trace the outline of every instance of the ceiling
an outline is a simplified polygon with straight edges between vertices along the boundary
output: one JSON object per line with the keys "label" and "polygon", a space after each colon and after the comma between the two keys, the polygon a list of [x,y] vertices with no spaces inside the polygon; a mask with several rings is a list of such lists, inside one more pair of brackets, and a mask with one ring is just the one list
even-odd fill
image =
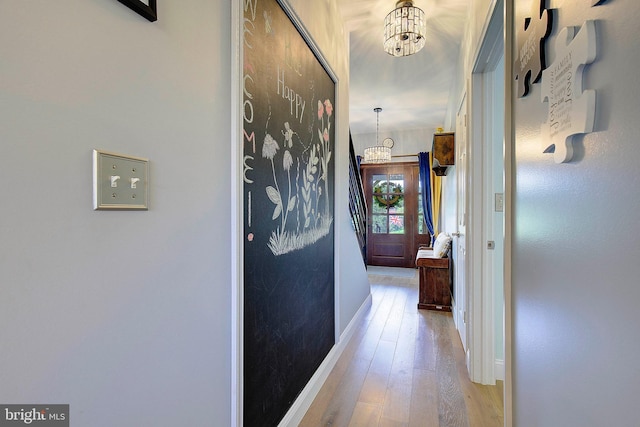
{"label": "ceiling", "polygon": [[414,5],[424,10],[427,20],[426,45],[422,50],[411,56],[397,58],[385,53],[382,44],[383,23],[385,16],[395,8],[396,0],[339,0],[339,6],[345,22],[346,29],[350,34],[350,128],[353,135],[376,133],[376,113],[372,110],[377,106],[383,109],[379,116],[381,133],[386,133],[426,128],[430,132],[443,126],[452,82],[456,74],[458,56],[470,0],[414,0]]}

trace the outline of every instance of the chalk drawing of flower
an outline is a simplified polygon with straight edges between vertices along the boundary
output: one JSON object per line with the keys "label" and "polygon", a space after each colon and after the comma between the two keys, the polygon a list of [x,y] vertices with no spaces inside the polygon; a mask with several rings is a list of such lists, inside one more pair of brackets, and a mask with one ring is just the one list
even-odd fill
{"label": "chalk drawing of flower", "polygon": [[[280,132],[284,139],[277,143],[272,136],[267,134],[263,142],[262,156],[270,161],[272,168],[273,183],[265,187],[268,198],[274,205],[271,220],[276,221],[267,245],[273,254],[277,256],[295,251],[311,245],[328,234],[333,221],[333,216],[330,210],[329,169],[332,152],[331,139],[333,106],[330,100],[317,100],[319,124],[309,128],[311,138],[307,144],[298,137],[294,145],[294,135],[298,135],[289,122],[283,122]],[[298,148],[298,140],[302,147],[302,152]],[[318,139],[314,138],[317,131]],[[297,224],[287,224],[292,221]]]}
{"label": "chalk drawing of flower", "polygon": [[279,187],[275,170],[274,158],[279,148],[278,144],[269,133],[264,138],[262,153],[262,157],[269,159],[271,163],[275,187],[271,186],[267,186],[265,190],[270,200],[276,205],[272,217],[273,220],[277,219],[281,214],[283,209],[283,205]]}
{"label": "chalk drawing of flower", "polygon": [[[278,144],[269,133],[264,138],[262,153],[263,157],[269,159],[271,163],[274,185],[269,185],[264,188],[269,199],[275,206],[272,215],[272,220],[277,220],[280,216],[280,225],[272,238],[276,242],[276,246],[282,246],[286,240],[287,232],[285,231],[289,212],[293,211],[295,207],[297,198],[296,195],[292,195],[292,185],[290,171],[294,161],[292,156],[289,150],[285,150],[283,155],[282,162],[283,170],[287,172],[287,185],[288,193],[285,199],[279,186],[274,159],[279,148]],[[288,134],[289,127],[285,126]],[[285,137],[286,139],[286,133],[282,132]],[[287,143],[285,140],[285,147]]]}
{"label": "chalk drawing of flower", "polygon": [[262,156],[272,161],[275,156],[279,147],[278,143],[276,142],[270,134],[267,134],[264,140],[262,152]]}
{"label": "chalk drawing of flower", "polygon": [[[333,111],[331,100],[327,99],[324,101],[323,108],[327,114],[327,122],[325,127],[324,117],[322,117],[322,126],[318,130],[318,134],[322,149],[321,162],[321,175],[319,179],[324,181],[325,187],[325,195],[326,201],[325,208],[328,209],[329,203],[328,178],[328,169],[330,160],[332,155],[329,131],[331,128],[330,118]],[[322,103],[318,101],[320,105]]]}
{"label": "chalk drawing of flower", "polygon": [[328,98],[324,103],[327,114],[329,117],[331,116],[333,111],[333,107],[331,102]]}
{"label": "chalk drawing of flower", "polygon": [[290,150],[286,150],[283,157],[283,166],[284,170],[289,171],[291,166],[293,163],[293,159],[289,151]]}

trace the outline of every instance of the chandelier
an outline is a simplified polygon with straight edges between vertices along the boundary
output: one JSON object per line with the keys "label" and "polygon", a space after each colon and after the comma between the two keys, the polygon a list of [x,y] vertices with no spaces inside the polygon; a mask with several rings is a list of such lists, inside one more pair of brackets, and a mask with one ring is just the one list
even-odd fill
{"label": "chandelier", "polygon": [[424,11],[414,6],[412,1],[406,0],[400,0],[396,2],[396,8],[387,15],[384,21],[384,48],[387,53],[396,57],[412,55],[420,50],[424,47],[425,43],[426,24]]}
{"label": "chandelier", "polygon": [[376,114],[377,119],[376,130],[376,146],[365,148],[364,153],[364,161],[368,163],[385,163],[391,161],[391,151],[390,146],[378,145],[379,121],[379,114],[382,109],[383,108],[377,107],[373,109]]}

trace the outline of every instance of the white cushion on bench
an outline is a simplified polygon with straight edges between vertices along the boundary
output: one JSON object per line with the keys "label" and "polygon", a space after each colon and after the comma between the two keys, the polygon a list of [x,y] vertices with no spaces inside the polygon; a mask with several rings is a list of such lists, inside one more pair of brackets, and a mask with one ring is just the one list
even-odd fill
{"label": "white cushion on bench", "polygon": [[451,245],[452,238],[448,233],[443,232],[438,235],[433,246],[433,255],[437,258],[441,258],[445,256],[449,249],[450,243]]}
{"label": "white cushion on bench", "polygon": [[435,258],[434,253],[435,252],[431,249],[419,249],[417,253],[416,259],[421,258]]}

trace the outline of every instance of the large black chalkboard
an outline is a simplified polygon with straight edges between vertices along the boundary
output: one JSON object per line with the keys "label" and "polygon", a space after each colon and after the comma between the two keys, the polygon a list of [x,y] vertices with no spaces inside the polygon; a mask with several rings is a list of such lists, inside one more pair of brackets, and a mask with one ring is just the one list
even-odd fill
{"label": "large black chalkboard", "polygon": [[244,86],[243,116],[244,120],[243,150],[244,154],[244,276],[243,417],[245,426],[275,426],[285,414],[334,344],[334,211],[335,83],[277,0],[244,0],[243,78]]}

